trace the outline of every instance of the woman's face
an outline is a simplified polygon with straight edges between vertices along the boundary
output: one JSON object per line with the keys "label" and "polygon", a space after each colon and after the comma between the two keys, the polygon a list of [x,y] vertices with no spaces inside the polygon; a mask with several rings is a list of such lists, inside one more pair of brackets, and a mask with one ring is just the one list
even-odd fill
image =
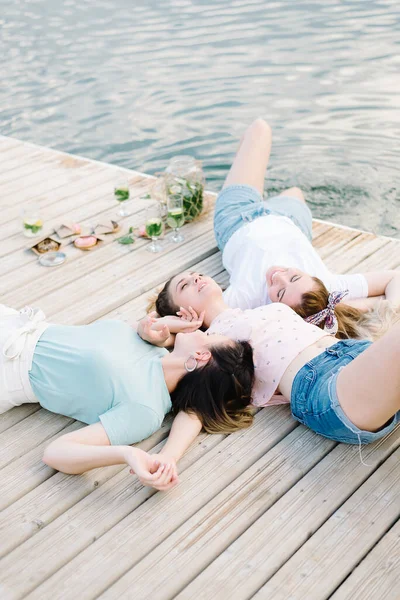
{"label": "woman's face", "polygon": [[298,269],[279,266],[271,266],[266,273],[266,280],[269,296],[272,302],[281,302],[293,308],[299,305],[303,294],[316,289],[316,284],[310,275]]}
{"label": "woman's face", "polygon": [[222,290],[218,284],[210,277],[194,272],[184,272],[172,278],[169,288],[169,293],[174,304],[180,307],[187,309],[191,307],[196,311],[198,315],[209,306],[215,298],[222,298]]}
{"label": "woman's face", "polygon": [[215,346],[233,344],[232,340],[222,335],[216,334],[208,335],[207,333],[197,330],[195,332],[189,333],[178,333],[175,338],[174,351],[175,354],[186,357],[196,355],[196,353],[201,354],[209,351],[209,349]]}

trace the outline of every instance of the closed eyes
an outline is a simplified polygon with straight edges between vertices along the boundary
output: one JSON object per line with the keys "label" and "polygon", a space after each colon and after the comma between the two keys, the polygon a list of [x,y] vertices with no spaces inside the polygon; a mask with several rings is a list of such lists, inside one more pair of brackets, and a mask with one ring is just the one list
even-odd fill
{"label": "closed eyes", "polygon": [[[278,291],[278,301],[281,302],[283,298],[286,291],[286,288],[282,288],[282,289]],[[290,280],[291,284],[292,283],[297,281],[302,277],[298,275],[294,275]]]}
{"label": "closed eyes", "polygon": [[[181,287],[181,291],[188,285],[187,281],[186,283],[184,283]],[[202,274],[198,274],[199,277],[203,277],[203,275]],[[195,273],[191,273],[192,276]]]}

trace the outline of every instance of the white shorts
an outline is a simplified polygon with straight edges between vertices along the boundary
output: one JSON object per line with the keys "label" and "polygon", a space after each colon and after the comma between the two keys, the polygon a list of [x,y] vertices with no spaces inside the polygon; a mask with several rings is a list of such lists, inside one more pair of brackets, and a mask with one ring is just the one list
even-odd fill
{"label": "white shorts", "polygon": [[34,350],[38,340],[48,325],[45,320],[45,316],[43,312],[37,309],[26,307],[19,312],[4,305],[0,304],[0,414],[5,412],[11,408],[26,403],[39,402],[34,395],[29,378],[29,372],[31,368]]}

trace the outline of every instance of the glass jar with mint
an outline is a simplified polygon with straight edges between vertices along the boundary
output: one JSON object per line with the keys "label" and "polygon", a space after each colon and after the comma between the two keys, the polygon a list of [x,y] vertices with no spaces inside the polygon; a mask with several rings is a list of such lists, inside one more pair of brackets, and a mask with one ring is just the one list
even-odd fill
{"label": "glass jar with mint", "polygon": [[165,172],[165,176],[166,193],[169,198],[182,198],[185,222],[191,222],[202,213],[205,207],[204,195],[205,177],[201,166],[201,162],[190,156],[183,155],[171,158]]}

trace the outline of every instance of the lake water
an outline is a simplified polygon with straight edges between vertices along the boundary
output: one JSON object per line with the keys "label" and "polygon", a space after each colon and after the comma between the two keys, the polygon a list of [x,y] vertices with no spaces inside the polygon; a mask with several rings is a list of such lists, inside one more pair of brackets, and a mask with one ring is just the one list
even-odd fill
{"label": "lake water", "polygon": [[274,144],[266,186],[270,193],[291,185],[302,186],[315,216],[400,238],[400,6],[397,0],[366,1],[334,0],[307,1],[175,0],[170,2],[114,0],[66,0],[60,3],[49,0],[2,0],[0,16],[0,130],[2,134],[151,173],[163,170],[171,156],[188,153],[202,160],[210,189],[218,191],[226,174],[244,128],[258,115],[268,120],[273,128]]}

